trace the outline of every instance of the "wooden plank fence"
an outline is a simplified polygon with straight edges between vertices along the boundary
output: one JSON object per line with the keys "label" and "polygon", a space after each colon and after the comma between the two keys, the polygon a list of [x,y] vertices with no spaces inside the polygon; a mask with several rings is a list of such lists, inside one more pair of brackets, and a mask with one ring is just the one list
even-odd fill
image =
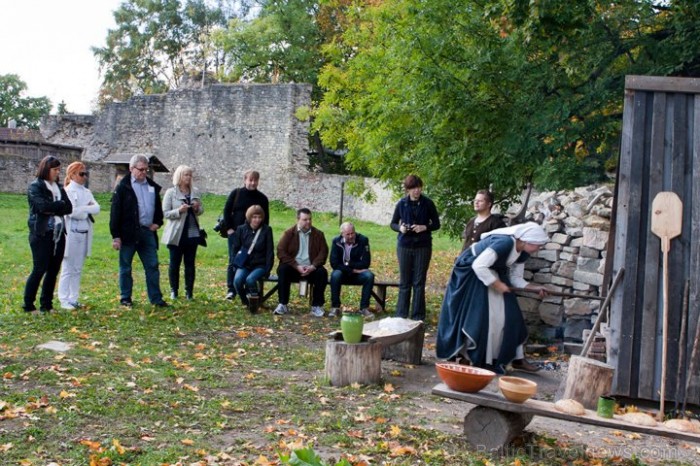
{"label": "wooden plank fence", "polygon": [[[625,83],[624,111],[617,190],[612,273],[625,267],[624,285],[616,290],[610,309],[610,362],[616,369],[613,390],[616,395],[635,399],[658,400],[661,383],[662,311],[662,270],[660,240],[651,231],[651,204],[658,191],[673,191],[683,200],[683,226],[681,236],[672,241],[669,256],[669,317],[666,400],[682,400],[685,382],[684,377],[677,381],[680,328],[685,281],[690,280],[690,292],[686,354],[691,355],[700,309],[700,79],[628,76]],[[700,404],[700,374],[689,374],[690,386],[687,396],[688,403]]]}

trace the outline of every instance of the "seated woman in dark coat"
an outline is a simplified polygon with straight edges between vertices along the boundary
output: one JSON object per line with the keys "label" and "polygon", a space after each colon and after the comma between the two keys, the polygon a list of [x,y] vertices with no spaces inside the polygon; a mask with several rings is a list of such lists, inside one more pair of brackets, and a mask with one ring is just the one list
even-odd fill
{"label": "seated woman in dark coat", "polygon": [[546,295],[546,289],[530,284],[523,279],[524,261],[550,239],[539,224],[530,222],[525,224],[494,230],[482,235],[482,240],[468,248],[457,259],[448,284],[442,306],[438,327],[436,346],[437,357],[444,359],[467,358],[474,365],[491,369],[499,373],[505,373],[505,366],[512,362],[514,368],[530,371],[539,370],[524,358],[523,345],[527,337],[527,329],[515,295],[509,291],[511,287],[525,287]]}
{"label": "seated woman in dark coat", "polygon": [[245,223],[237,227],[233,236],[233,253],[237,256],[241,254],[248,256],[244,264],[234,262],[236,269],[234,277],[234,286],[243,303],[248,306],[251,312],[257,312],[259,301],[257,282],[262,278],[268,276],[274,263],[273,239],[273,232],[269,225],[264,224],[265,214],[263,208],[259,205],[253,205],[247,209]]}

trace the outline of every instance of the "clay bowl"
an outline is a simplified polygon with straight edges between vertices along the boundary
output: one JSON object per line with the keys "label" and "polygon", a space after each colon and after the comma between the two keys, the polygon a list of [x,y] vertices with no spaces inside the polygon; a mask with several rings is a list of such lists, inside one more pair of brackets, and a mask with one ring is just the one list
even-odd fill
{"label": "clay bowl", "polygon": [[503,376],[499,378],[498,385],[505,398],[510,401],[516,403],[522,403],[534,395],[537,391],[537,383],[524,378],[509,376]]}
{"label": "clay bowl", "polygon": [[436,367],[438,374],[441,379],[450,389],[461,392],[473,393],[479,391],[488,385],[496,375],[494,372],[485,369],[453,363],[436,363]]}

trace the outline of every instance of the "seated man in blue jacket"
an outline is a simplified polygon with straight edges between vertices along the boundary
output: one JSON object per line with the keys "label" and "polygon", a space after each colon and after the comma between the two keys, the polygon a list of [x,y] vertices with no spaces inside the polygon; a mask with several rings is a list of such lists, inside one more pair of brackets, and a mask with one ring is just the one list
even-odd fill
{"label": "seated man in blue jacket", "polygon": [[372,289],[374,285],[374,275],[369,269],[371,261],[371,255],[368,237],[356,233],[354,225],[348,221],[340,226],[340,235],[331,241],[330,264],[333,270],[330,277],[331,299],[331,309],[328,316],[333,317],[340,314],[339,309],[341,305],[340,296],[341,284],[363,285],[360,303],[360,311],[366,319],[370,320],[375,317],[369,309],[369,305]]}

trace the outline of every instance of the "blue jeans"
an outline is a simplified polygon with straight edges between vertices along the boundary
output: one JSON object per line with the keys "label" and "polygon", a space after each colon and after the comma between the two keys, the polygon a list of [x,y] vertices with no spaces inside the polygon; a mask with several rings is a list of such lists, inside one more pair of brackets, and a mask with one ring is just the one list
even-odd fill
{"label": "blue jeans", "polygon": [[413,248],[397,247],[397,254],[399,268],[400,282],[396,310],[396,317],[401,317],[405,318],[409,317],[409,306],[411,303],[411,290],[413,293],[413,299],[410,318],[413,320],[424,320],[426,313],[426,306],[425,289],[427,274],[432,253],[432,246],[427,247]]}
{"label": "blue jeans", "polygon": [[340,293],[342,284],[362,285],[360,305],[360,309],[364,309],[369,307],[371,292],[374,285],[374,274],[369,270],[359,273],[348,273],[337,269],[332,271],[330,279],[331,297],[331,306],[337,308],[341,306]]}
{"label": "blue jeans", "polygon": [[133,256],[137,253],[144,267],[148,297],[149,301],[153,304],[162,302],[163,300],[159,282],[160,278],[156,234],[146,227],[141,227],[139,231],[138,239],[135,244],[122,244],[119,253],[119,282],[121,299],[131,299],[133,286],[132,269]]}
{"label": "blue jeans", "polygon": [[251,270],[246,268],[238,268],[235,273],[234,284],[236,292],[241,298],[242,302],[246,305],[248,304],[246,294],[258,294],[258,289],[257,283],[265,274],[265,268],[256,268]]}

